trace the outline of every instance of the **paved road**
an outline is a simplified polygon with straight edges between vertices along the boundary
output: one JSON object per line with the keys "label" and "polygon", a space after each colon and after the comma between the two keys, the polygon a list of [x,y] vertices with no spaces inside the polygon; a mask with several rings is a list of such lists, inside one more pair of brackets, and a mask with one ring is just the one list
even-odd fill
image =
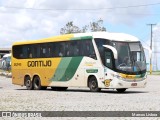
{"label": "paved road", "polygon": [[120,93],[122,94],[117,93],[116,90],[102,90],[102,92],[96,93],[92,93],[88,90],[90,89],[82,88],[70,88],[66,91],[53,91],[49,88],[46,90],[42,90],[38,91],[32,90],[30,91],[23,87],[11,84],[11,78],[7,78],[3,76],[0,76],[0,111],[15,111],[13,110],[20,111],[43,111],[97,111],[160,111],[160,76],[148,76],[148,83],[146,88],[141,88],[129,89],[124,93]]}

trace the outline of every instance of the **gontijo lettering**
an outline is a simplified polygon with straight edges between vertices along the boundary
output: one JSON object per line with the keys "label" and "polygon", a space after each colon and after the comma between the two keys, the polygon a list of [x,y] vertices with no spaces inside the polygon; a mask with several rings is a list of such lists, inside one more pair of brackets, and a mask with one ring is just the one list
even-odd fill
{"label": "gontijo lettering", "polygon": [[52,65],[52,61],[51,60],[48,60],[44,61],[28,61],[27,66],[30,67],[51,67]]}

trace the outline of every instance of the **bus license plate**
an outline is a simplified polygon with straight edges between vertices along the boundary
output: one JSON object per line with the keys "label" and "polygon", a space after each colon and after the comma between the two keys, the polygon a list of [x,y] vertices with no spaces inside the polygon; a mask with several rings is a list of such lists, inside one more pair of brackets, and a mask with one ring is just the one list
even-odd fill
{"label": "bus license plate", "polygon": [[137,86],[137,83],[132,83],[131,86]]}

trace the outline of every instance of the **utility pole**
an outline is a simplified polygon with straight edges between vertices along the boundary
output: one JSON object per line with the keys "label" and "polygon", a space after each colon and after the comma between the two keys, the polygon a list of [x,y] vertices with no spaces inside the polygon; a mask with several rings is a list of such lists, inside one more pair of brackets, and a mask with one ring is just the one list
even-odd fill
{"label": "utility pole", "polygon": [[[152,52],[152,40],[153,36],[152,38],[153,34],[153,29],[152,31],[153,25],[157,25],[155,24],[146,24],[151,26],[151,35],[150,48]],[[152,74],[152,54],[151,52],[150,63],[150,74]]]}

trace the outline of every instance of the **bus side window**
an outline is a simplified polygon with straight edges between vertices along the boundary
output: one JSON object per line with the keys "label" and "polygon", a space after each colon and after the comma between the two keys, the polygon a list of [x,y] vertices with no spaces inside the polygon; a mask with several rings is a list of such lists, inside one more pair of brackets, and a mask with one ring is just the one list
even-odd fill
{"label": "bus side window", "polygon": [[23,58],[28,58],[27,51],[27,46],[26,45],[22,47],[22,54]]}
{"label": "bus side window", "polygon": [[73,56],[79,56],[79,52],[78,43],[77,41],[73,41],[73,49],[72,47]]}
{"label": "bus side window", "polygon": [[68,42],[66,42],[65,45],[65,56],[68,57],[71,55],[71,51],[70,50],[71,44]]}
{"label": "bus side window", "polygon": [[82,46],[84,46],[84,50],[83,48],[84,52],[83,50],[84,55],[94,59],[97,59],[96,56],[95,52],[92,41],[91,40],[87,40],[83,43],[86,44]]}
{"label": "bus side window", "polygon": [[64,55],[64,49],[63,51],[64,47],[63,44],[60,44],[59,47],[59,51],[58,55],[59,57],[63,57]]}
{"label": "bus side window", "polygon": [[80,41],[76,41],[76,55],[79,56],[80,56],[80,45],[79,47]]}
{"label": "bus side window", "polygon": [[59,45],[61,45],[57,42],[56,42],[54,43],[53,44],[53,52],[52,50],[53,54],[53,57],[58,57],[59,55]]}
{"label": "bus side window", "polygon": [[47,53],[45,52],[47,52],[46,45],[47,44],[41,44],[40,47],[40,54],[41,58],[45,58]]}
{"label": "bus side window", "polygon": [[46,55],[46,48],[42,48],[42,57],[45,57]]}
{"label": "bus side window", "polygon": [[23,53],[20,53],[19,59],[20,57],[20,59],[24,58]]}
{"label": "bus side window", "polygon": [[36,46],[34,45],[30,45],[30,50],[31,48],[30,53],[30,58],[36,58],[37,56],[37,50],[35,49],[37,45]]}
{"label": "bus side window", "polygon": [[53,57],[53,44],[49,43],[47,43],[46,50],[46,56],[47,58],[52,57]]}
{"label": "bus side window", "polygon": [[51,57],[52,56],[51,53],[51,47],[49,45],[47,49],[48,53],[47,57]]}
{"label": "bus side window", "polygon": [[26,45],[27,51],[27,58],[32,58],[31,46],[30,45]]}
{"label": "bus side window", "polygon": [[32,58],[32,53],[29,53],[29,58]]}
{"label": "bus side window", "polygon": [[13,46],[12,50],[13,48],[13,55],[15,58],[22,59],[23,57],[23,50],[21,46]]}
{"label": "bus side window", "polygon": [[39,58],[40,56],[40,48],[39,44],[35,44],[31,46],[32,59],[33,58]]}

